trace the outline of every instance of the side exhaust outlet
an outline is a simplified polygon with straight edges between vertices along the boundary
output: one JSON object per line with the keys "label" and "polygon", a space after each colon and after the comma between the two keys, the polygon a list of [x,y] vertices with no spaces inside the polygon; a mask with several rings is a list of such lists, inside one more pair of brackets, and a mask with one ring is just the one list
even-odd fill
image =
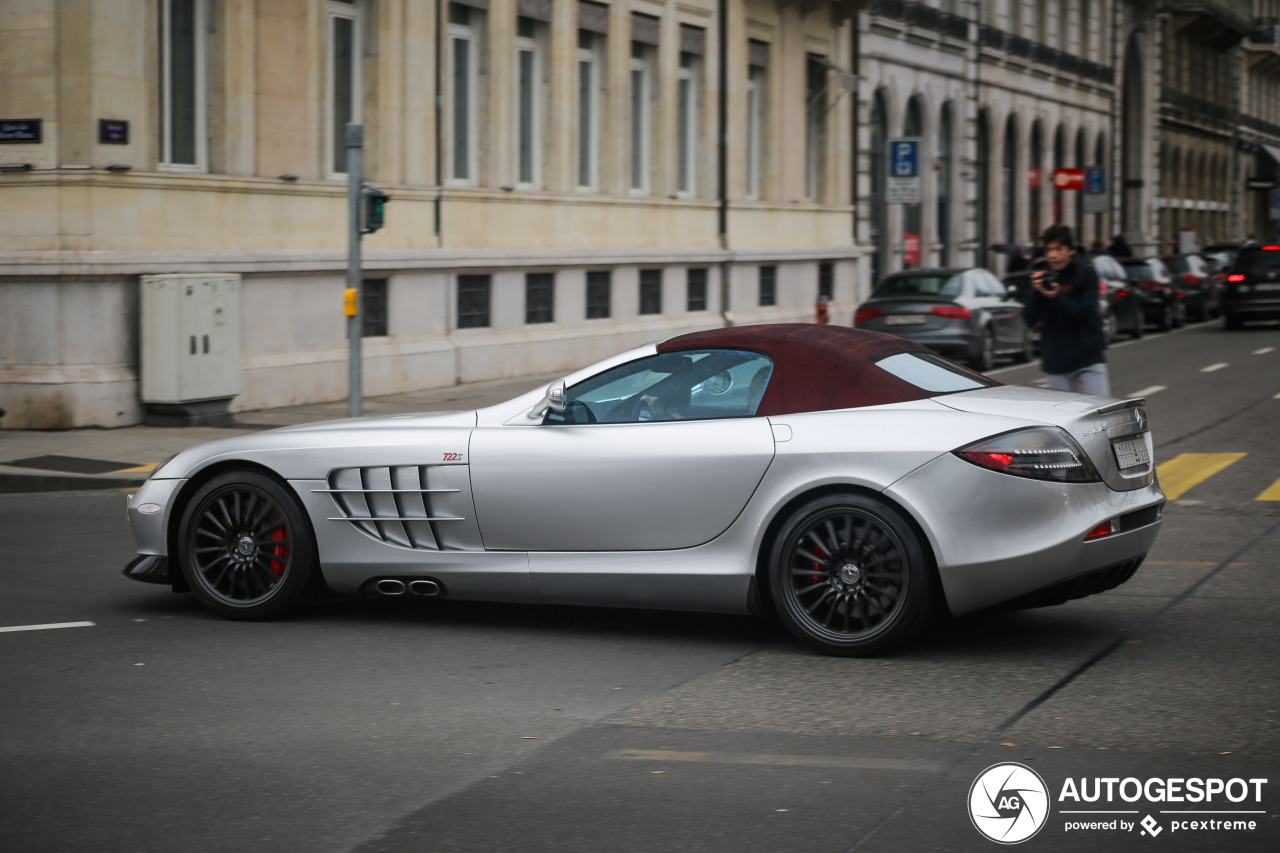
{"label": "side exhaust outlet", "polygon": [[403,594],[406,590],[406,586],[403,581],[395,579],[382,579],[376,583],[375,588],[380,594],[388,596],[397,596]]}
{"label": "side exhaust outlet", "polygon": [[427,580],[413,580],[408,585],[409,592],[415,595],[426,597],[437,596],[441,591],[440,586],[435,581]]}

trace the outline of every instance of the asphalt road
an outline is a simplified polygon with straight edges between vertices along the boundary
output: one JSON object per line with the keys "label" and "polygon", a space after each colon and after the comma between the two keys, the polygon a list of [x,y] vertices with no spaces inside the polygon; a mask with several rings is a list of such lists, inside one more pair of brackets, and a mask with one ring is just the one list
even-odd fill
{"label": "asphalt road", "polygon": [[[1112,592],[1053,608],[946,621],[899,654],[866,661],[812,655],[774,627],[752,618],[394,600],[325,600],[292,621],[257,625],[219,621],[184,597],[119,576],[133,549],[119,491],[0,496],[0,627],[89,622],[82,627],[0,632],[0,845],[3,851],[855,851],[992,850],[965,808],[976,777],[993,763],[1018,762],[1036,770],[1049,787],[1052,813],[1026,850],[1280,850],[1280,459],[1280,327],[1226,334],[1212,322],[1112,348],[1109,356],[1116,395],[1146,394],[1164,483],[1177,485],[1157,545],[1133,581]],[[1090,785],[1098,777],[1261,779],[1261,801],[1071,803],[1058,798],[1067,778]],[[1069,821],[1136,821],[1158,818],[1157,836],[1117,827],[1067,831]],[[1253,830],[1174,829],[1173,820],[1254,820]],[[1035,383],[1034,366],[996,371],[1003,381]],[[1105,808],[1127,814],[1064,814]]]}

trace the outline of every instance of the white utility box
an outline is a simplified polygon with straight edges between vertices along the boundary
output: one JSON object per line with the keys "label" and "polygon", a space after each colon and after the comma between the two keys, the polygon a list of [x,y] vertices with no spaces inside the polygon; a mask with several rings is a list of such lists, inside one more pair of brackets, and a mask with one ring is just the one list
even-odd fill
{"label": "white utility box", "polygon": [[146,406],[148,423],[195,424],[229,420],[227,405],[241,391],[240,340],[240,276],[236,274],[169,274],[142,276],[140,290],[140,399]]}

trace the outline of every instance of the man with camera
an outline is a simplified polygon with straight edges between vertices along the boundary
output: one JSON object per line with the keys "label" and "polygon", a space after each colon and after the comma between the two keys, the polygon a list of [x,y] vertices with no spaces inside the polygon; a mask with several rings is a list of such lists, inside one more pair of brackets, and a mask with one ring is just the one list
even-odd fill
{"label": "man with camera", "polygon": [[1106,396],[1110,396],[1110,386],[1104,353],[1102,315],[1098,277],[1090,265],[1076,253],[1071,229],[1063,225],[1052,225],[1044,232],[1042,240],[1047,268],[1032,273],[1032,289],[1023,308],[1023,318],[1029,328],[1040,323],[1042,368],[1048,379],[1050,388]]}

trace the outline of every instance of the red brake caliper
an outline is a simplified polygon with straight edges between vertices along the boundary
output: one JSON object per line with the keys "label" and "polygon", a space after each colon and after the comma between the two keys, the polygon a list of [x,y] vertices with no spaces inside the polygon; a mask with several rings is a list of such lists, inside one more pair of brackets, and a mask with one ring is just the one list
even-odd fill
{"label": "red brake caliper", "polygon": [[[288,558],[288,544],[281,542],[272,546],[272,553],[275,558]],[[285,536],[282,517],[277,516],[277,521],[281,522],[281,526],[278,527],[272,532],[271,539],[276,541],[283,540]],[[273,559],[270,563],[271,570],[278,574],[283,573],[285,567],[283,563]]]}

